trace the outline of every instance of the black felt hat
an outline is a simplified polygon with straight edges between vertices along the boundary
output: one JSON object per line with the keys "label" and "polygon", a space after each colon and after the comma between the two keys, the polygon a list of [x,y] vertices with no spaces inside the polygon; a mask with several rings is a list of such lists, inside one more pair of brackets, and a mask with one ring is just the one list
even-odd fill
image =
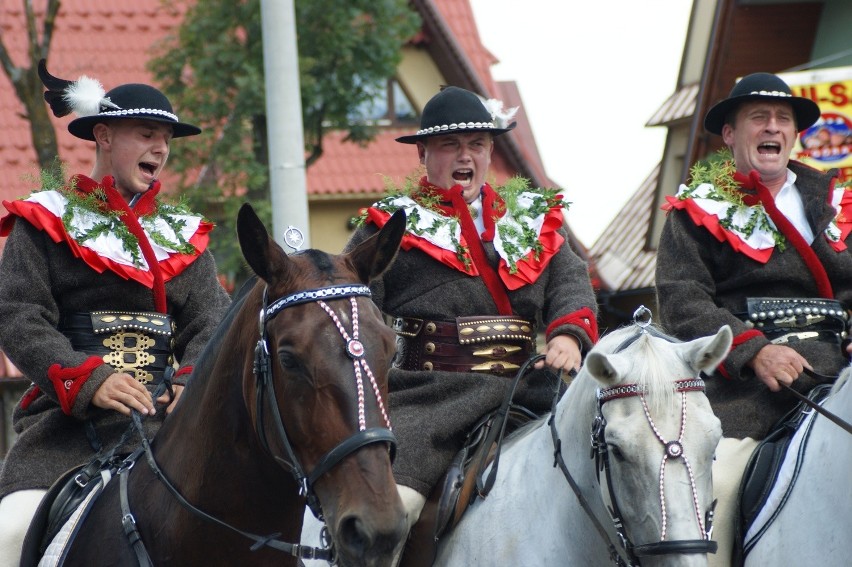
{"label": "black felt hat", "polygon": [[819,118],[821,113],[818,105],[810,99],[792,95],[789,85],[776,75],[761,72],[748,75],[743,78],[732,88],[727,99],[722,100],[711,108],[707,113],[704,120],[704,126],[707,131],[714,134],[721,135],[726,116],[736,108],[740,103],[756,100],[768,100],[788,102],[792,106],[796,121],[797,130],[802,131],[814,124]]}
{"label": "black felt hat", "polygon": [[150,85],[136,83],[124,84],[104,93],[103,88],[97,80],[84,76],[75,81],[69,81],[52,76],[47,71],[45,61],[41,60],[38,68],[40,77],[47,90],[44,94],[45,100],[49,103],[54,114],[59,118],[73,112],[80,116],[68,124],[68,129],[71,134],[81,139],[94,141],[93,128],[95,124],[116,119],[140,119],[166,123],[172,125],[174,138],[199,134],[201,129],[193,125],[180,122],[168,99],[161,91]]}
{"label": "black felt hat", "polygon": [[501,101],[494,99],[486,100],[471,92],[458,87],[450,86],[442,90],[428,101],[423,110],[421,118],[420,129],[414,134],[395,138],[398,142],[412,144],[429,137],[454,133],[477,132],[489,132],[495,136],[503,134],[516,127],[516,122],[509,123],[518,108],[503,110]]}

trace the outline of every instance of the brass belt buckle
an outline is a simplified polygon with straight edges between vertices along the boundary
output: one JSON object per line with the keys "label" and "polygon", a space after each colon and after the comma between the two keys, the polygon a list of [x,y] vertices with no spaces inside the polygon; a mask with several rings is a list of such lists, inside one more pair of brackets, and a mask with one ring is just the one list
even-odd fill
{"label": "brass belt buckle", "polygon": [[155,362],[155,357],[146,351],[155,345],[154,339],[140,333],[121,331],[107,337],[103,341],[103,345],[112,351],[102,357],[105,362],[121,372],[126,372],[142,383],[147,383],[153,380],[153,375],[143,368]]}
{"label": "brass belt buckle", "polygon": [[474,350],[473,355],[479,357],[490,359],[500,359],[520,351],[522,347],[515,345],[494,344],[485,348]]}
{"label": "brass belt buckle", "polygon": [[495,374],[499,374],[511,371],[517,371],[520,367],[513,363],[506,361],[490,361],[470,367],[472,372],[482,372]]}

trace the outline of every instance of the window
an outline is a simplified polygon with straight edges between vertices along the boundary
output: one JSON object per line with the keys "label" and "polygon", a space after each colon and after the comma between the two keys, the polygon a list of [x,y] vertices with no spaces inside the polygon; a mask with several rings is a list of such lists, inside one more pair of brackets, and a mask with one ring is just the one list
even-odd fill
{"label": "window", "polygon": [[418,119],[417,114],[398,82],[394,79],[389,79],[384,87],[375,89],[370,100],[360,105],[350,116],[351,122],[362,122],[373,125],[416,124]]}

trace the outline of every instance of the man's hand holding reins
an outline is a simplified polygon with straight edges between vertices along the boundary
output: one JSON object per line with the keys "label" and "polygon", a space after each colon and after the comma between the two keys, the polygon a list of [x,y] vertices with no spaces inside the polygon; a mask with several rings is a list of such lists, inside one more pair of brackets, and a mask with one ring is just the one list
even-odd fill
{"label": "man's hand holding reins", "polygon": [[97,390],[92,399],[92,404],[103,409],[112,409],[130,417],[132,408],[143,415],[155,415],[155,411],[150,394],[145,386],[126,373],[118,372],[110,375]]}
{"label": "man's hand holding reins", "polygon": [[561,370],[572,374],[579,370],[582,360],[579,340],[575,337],[571,335],[557,335],[547,342],[545,353],[545,359],[540,361],[535,364],[535,368],[539,369],[546,365],[556,370]]}
{"label": "man's hand holding reins", "polygon": [[806,368],[812,370],[811,366],[806,359],[793,349],[787,346],[771,344],[764,346],[747,364],[752,367],[758,379],[762,381],[771,391],[776,392],[780,391],[783,385],[790,386]]}

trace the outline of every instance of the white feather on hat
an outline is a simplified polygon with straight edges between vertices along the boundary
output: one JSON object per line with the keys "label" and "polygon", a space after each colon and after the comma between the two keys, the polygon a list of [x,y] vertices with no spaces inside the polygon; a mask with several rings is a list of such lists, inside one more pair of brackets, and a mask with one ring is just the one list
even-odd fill
{"label": "white feather on hat", "polygon": [[491,116],[496,128],[506,128],[517,112],[519,107],[514,107],[506,109],[503,108],[503,101],[496,99],[481,99],[485,107]]}
{"label": "white feather on hat", "polygon": [[102,106],[106,106],[110,108],[119,109],[121,108],[111,102],[109,98],[105,96],[105,91],[101,83],[97,80],[84,75],[66,87],[62,97],[68,106],[79,117],[98,115]]}

